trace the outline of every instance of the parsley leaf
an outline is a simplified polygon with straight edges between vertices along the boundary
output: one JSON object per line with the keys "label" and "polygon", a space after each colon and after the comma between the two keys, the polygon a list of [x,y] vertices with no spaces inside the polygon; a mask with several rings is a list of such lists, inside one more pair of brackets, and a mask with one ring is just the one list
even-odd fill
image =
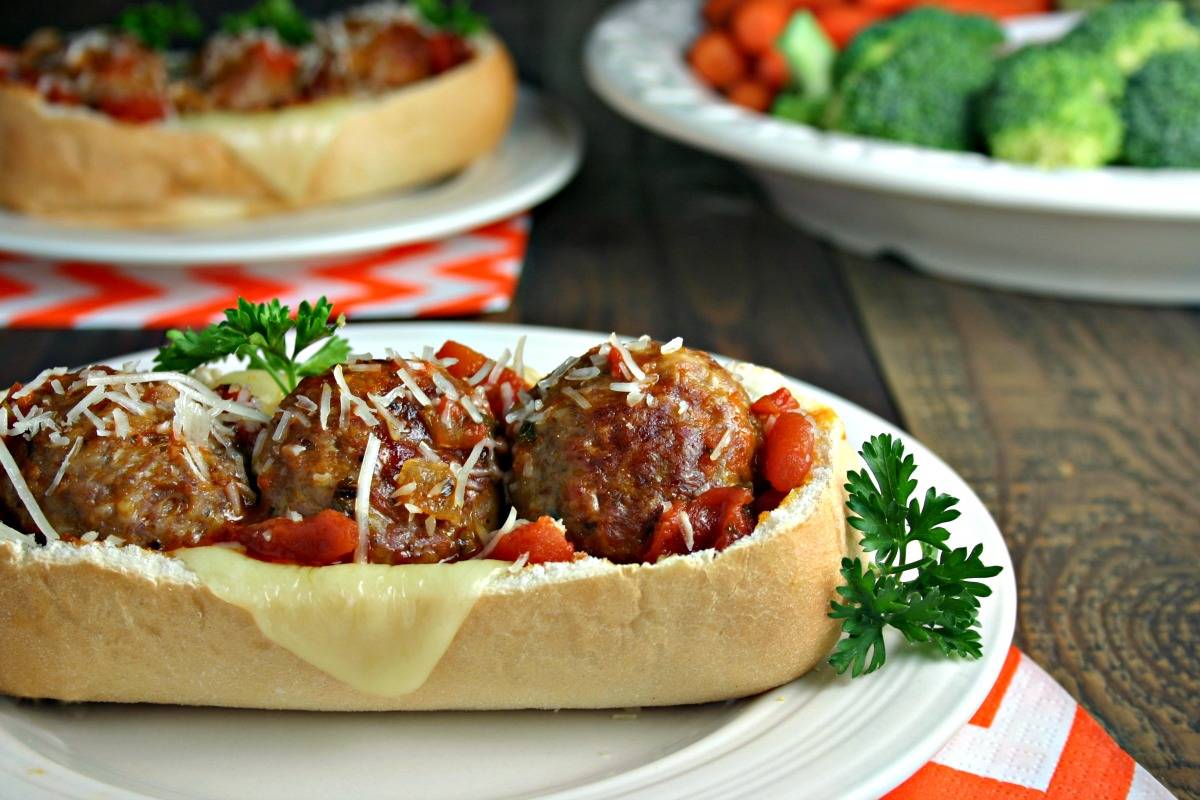
{"label": "parsley leaf", "polygon": [[222,15],[221,26],[226,33],[236,34],[259,29],[274,30],[285,43],[295,46],[306,44],[313,39],[313,31],[310,21],[293,4],[290,0],[261,0],[244,12]]}
{"label": "parsley leaf", "polygon": [[134,36],[151,49],[164,50],[177,40],[192,41],[200,39],[203,33],[203,26],[200,19],[187,3],[181,0],[172,4],[154,0],[124,8],[118,17],[116,27]]}
{"label": "parsley leaf", "polygon": [[486,28],[486,18],[472,10],[470,0],[414,0],[414,4],[419,15],[430,26],[461,36],[469,36]]}
{"label": "parsley leaf", "polygon": [[[302,301],[293,320],[289,309],[276,299],[264,304],[253,304],[239,297],[237,307],[225,311],[226,320],[199,330],[169,330],[166,335],[168,343],[160,348],[154,364],[159,369],[186,372],[207,363],[233,355],[246,359],[251,367],[266,371],[285,394],[290,393],[302,377],[320,374],[349,357],[349,342],[334,334],[344,323],[344,316],[329,322],[333,307],[323,296],[314,305]],[[323,345],[306,358],[302,358],[305,351],[323,340]],[[295,339],[291,348],[287,347],[286,334],[295,329]]]}
{"label": "parsley leaf", "polygon": [[[862,550],[874,554],[874,561],[844,558],[840,570],[845,584],[837,588],[839,599],[832,602],[829,616],[842,621],[843,637],[828,660],[839,675],[849,670],[854,677],[877,670],[887,660],[883,632],[888,625],[900,631],[908,642],[932,645],[945,655],[979,659],[982,653],[978,619],[979,599],[992,593],[980,580],[996,576],[1002,568],[983,564],[981,547],[951,549],[946,543],[950,533],[943,526],[959,517],[956,498],[928,489],[922,502],[911,497],[916,488],[914,458],[904,451],[903,443],[887,434],[871,437],[860,452],[869,469],[847,474],[849,525],[861,532]],[[912,549],[920,555],[906,562]]]}

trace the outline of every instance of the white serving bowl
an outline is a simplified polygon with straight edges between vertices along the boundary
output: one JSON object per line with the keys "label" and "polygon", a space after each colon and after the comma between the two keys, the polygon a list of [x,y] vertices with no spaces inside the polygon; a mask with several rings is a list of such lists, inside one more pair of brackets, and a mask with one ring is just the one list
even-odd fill
{"label": "white serving bowl", "polygon": [[[744,163],[764,184],[783,216],[863,256],[895,252],[926,272],[982,284],[1078,298],[1175,304],[1200,303],[1200,171],[1134,169],[1119,167],[1090,170],[1046,170],[1005,163],[974,153],[949,152],[817,130],[736,107],[697,81],[682,55],[701,27],[696,0],[629,0],[607,13],[591,31],[585,53],[586,72],[594,90],[621,113],[659,133]],[[1053,14],[1012,21],[1006,26],[1013,45],[1060,36],[1074,22],[1074,15]]]}

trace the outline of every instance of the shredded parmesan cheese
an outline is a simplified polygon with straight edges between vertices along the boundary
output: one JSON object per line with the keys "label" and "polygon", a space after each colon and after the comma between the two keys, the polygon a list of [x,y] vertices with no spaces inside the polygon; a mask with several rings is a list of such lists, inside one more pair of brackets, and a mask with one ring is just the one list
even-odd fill
{"label": "shredded parmesan cheese", "polygon": [[514,351],[513,358],[513,371],[522,382],[525,380],[524,363],[524,350],[527,336],[523,335],[518,338]]}
{"label": "shredded parmesan cheese", "polygon": [[623,362],[633,378],[637,381],[645,380],[646,375],[637,364],[628,349],[619,342],[615,334],[610,334],[609,344],[617,350],[620,355]]}
{"label": "shredded parmesan cheese", "polygon": [[714,462],[719,459],[731,441],[732,435],[732,429],[727,426],[722,436],[710,454],[709,459]]}
{"label": "shredded parmesan cheese", "polygon": [[466,411],[474,423],[479,423],[483,421],[482,415],[476,403],[467,395],[463,395],[460,399],[460,403]]}
{"label": "shredded parmesan cheese", "polygon": [[477,442],[463,465],[456,474],[453,502],[454,506],[459,507],[464,506],[467,482],[471,472],[484,450],[485,441]]}
{"label": "shredded parmesan cheese", "polygon": [[31,518],[47,540],[56,540],[60,536],[45,516],[20,472],[10,452],[2,438],[0,438],[0,463]]}
{"label": "shredded parmesan cheese", "polygon": [[585,410],[591,408],[591,403],[577,390],[572,387],[564,387],[563,392],[566,396],[573,400],[579,407]]}
{"label": "shredded parmesan cheese", "polygon": [[121,438],[127,438],[130,432],[130,427],[127,415],[121,408],[114,408],[112,412],[113,425],[115,435]]}
{"label": "shredded parmesan cheese", "polygon": [[682,337],[676,337],[661,346],[659,353],[664,355],[676,352],[682,348],[683,342]]}
{"label": "shredded parmesan cheese", "polygon": [[65,474],[71,459],[78,451],[82,444],[82,437],[76,436],[72,445],[65,455],[61,464],[45,494],[48,496],[56,490]]}
{"label": "shredded parmesan cheese", "polygon": [[331,395],[332,391],[329,383],[323,383],[319,408],[319,422],[322,430],[327,430],[327,425],[330,408]]}
{"label": "shredded parmesan cheese", "polygon": [[423,406],[431,406],[431,401],[423,391],[406,369],[397,363],[396,372],[397,375],[405,386],[413,395],[416,400]]}
{"label": "shredded parmesan cheese", "polygon": [[368,524],[370,505],[370,492],[375,469],[378,459],[380,441],[374,434],[369,433],[358,477],[354,508],[358,532],[358,543],[354,558],[357,563],[365,563],[367,558],[368,532]]}
{"label": "shredded parmesan cheese", "polygon": [[685,545],[690,553],[694,547],[694,530],[689,516],[686,511],[682,511],[679,518]]}

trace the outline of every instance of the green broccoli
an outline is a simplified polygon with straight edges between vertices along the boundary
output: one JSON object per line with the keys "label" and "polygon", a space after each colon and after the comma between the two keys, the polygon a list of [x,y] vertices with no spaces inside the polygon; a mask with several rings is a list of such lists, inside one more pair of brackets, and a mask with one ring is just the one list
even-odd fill
{"label": "green broccoli", "polygon": [[1156,55],[1129,79],[1122,109],[1126,129],[1124,153],[1125,159],[1134,166],[1153,168],[1200,168],[1200,50],[1187,50]]}
{"label": "green broccoli", "polygon": [[943,38],[950,37],[982,50],[993,50],[1004,41],[1003,32],[991,18],[977,15],[960,15],[932,7],[921,7],[870,26],[854,37],[838,57],[834,66],[834,81],[839,84],[854,74],[868,70],[889,59],[912,41],[933,37]]}
{"label": "green broccoli", "polygon": [[1173,0],[1132,0],[1128,2],[1119,2],[1092,11],[1071,31],[1060,42],[1065,47],[1102,55],[1116,64],[1125,75],[1131,75],[1154,54],[1185,48],[1200,46],[1200,31],[1185,18],[1183,6]]}
{"label": "green broccoli", "polygon": [[1003,40],[1003,31],[991,20],[981,17],[952,14],[932,8],[922,8],[869,28],[857,37],[841,55],[835,67],[835,90],[824,110],[824,125],[833,130],[949,150],[968,150],[975,138],[973,107],[977,95],[988,85],[994,70],[996,50]]}
{"label": "green broccoli", "polygon": [[776,45],[787,60],[791,77],[788,87],[776,97],[770,112],[775,116],[797,122],[811,124],[819,120],[831,90],[832,65],[837,53],[836,48],[809,10],[795,12]]}
{"label": "green broccoli", "polygon": [[1120,150],[1122,127],[1118,104],[1125,80],[1115,65],[1102,56],[1056,45],[1042,46],[1025,47],[1005,58],[998,67],[994,82],[982,103],[980,125],[989,150],[997,158],[1049,168],[1099,166],[1115,158]]}

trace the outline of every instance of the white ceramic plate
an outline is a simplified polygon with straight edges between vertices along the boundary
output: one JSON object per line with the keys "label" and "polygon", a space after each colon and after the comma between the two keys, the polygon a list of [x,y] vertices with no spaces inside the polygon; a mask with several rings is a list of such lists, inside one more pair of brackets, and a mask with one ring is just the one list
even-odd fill
{"label": "white ceramic plate", "polygon": [[576,173],[582,153],[583,137],[578,123],[562,104],[524,88],[520,91],[513,125],[497,151],[450,178],[422,189],[207,227],[175,231],[132,231],[71,226],[0,211],[0,250],[48,258],[177,266],[223,262],[272,262],[342,254],[438,238],[460,232],[525,211],[557,192]]}
{"label": "white ceramic plate", "polygon": [[[622,797],[687,798],[875,798],[920,768],[977,709],[997,677],[1012,638],[1017,600],[1012,565],[1002,537],[980,500],[952,470],[920,444],[905,436],[924,482],[961,498],[962,518],[953,525],[952,545],[984,542],[987,561],[1004,566],[981,613],[984,658],[976,662],[948,661],[910,650],[890,638],[887,667],[862,679],[837,678],[828,667],[764,695],[736,702],[613,713],[596,711],[315,714],[139,706],[35,704],[0,698],[0,797],[206,800],[335,798],[554,798],[578,800]],[[413,351],[453,338],[494,353],[527,334],[526,363],[545,370],[599,342],[601,334],[518,326],[414,323],[352,326],[346,330],[356,352]],[[798,381],[799,390],[816,395],[839,411],[853,443],[885,430],[900,436],[899,430],[854,404]]]}
{"label": "white ceramic plate", "polygon": [[[897,252],[930,272],[986,284],[1080,297],[1177,303],[1200,300],[1200,171],[1144,170],[1125,168],[1049,171],[1006,163],[971,153],[954,153],[821,131],[741,109],[722,99],[694,78],[682,55],[701,27],[696,0],[629,0],[606,14],[591,32],[585,52],[585,67],[593,88],[622,114],[662,134],[747,164],[761,179],[784,215],[858,253]],[[1073,15],[1057,14],[1020,19],[1007,25],[1013,44],[1056,38],[1072,25]]]}

